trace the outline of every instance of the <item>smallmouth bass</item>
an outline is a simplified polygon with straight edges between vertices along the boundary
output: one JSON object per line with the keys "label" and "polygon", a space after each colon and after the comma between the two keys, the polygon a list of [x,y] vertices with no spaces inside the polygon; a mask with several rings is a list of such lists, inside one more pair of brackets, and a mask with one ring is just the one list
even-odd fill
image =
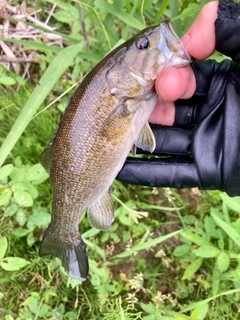
{"label": "smallmouth bass", "polygon": [[114,210],[111,195],[111,186],[118,173],[121,169],[130,151],[137,147],[152,152],[155,148],[155,139],[148,123],[149,118],[157,99],[154,82],[163,67],[170,66],[181,66],[191,63],[191,58],[169,23],[163,23],[157,26],[147,28],[140,32],[104,57],[86,76],[72,97],[68,104],[53,138],[46,150],[42,153],[39,159],[41,163],[49,173],[53,193],[51,222],[44,235],[40,248],[40,256],[51,255],[59,258],[69,276],[82,281],[86,280],[89,270],[88,259],[84,243],[79,232],[79,221],[86,208],[89,221],[92,226],[102,230],[109,229],[114,219]]}

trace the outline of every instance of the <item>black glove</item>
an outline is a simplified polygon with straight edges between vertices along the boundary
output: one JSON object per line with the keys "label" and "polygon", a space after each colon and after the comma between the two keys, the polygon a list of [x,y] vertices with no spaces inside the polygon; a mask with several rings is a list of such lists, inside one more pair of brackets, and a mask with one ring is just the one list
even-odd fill
{"label": "black glove", "polygon": [[197,88],[193,97],[188,100],[177,100],[176,105],[176,116],[174,126],[170,127],[152,126],[157,145],[153,154],[160,155],[165,155],[165,157],[137,158],[128,158],[117,178],[118,180],[128,183],[148,186],[181,188],[188,187],[198,187],[202,189],[215,189],[226,191],[230,196],[240,195],[240,69],[239,64],[226,60],[219,64],[214,61],[197,61],[192,64],[197,83]]}

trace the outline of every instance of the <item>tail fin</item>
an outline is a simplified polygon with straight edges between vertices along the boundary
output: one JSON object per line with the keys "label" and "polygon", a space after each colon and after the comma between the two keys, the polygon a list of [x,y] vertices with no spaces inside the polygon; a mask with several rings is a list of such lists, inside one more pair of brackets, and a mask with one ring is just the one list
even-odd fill
{"label": "tail fin", "polygon": [[86,251],[85,245],[80,235],[78,239],[71,242],[63,242],[56,238],[51,236],[47,229],[45,233],[40,247],[39,254],[41,256],[50,255],[58,258],[62,261],[62,265],[70,277],[81,281],[85,281],[88,275],[89,269],[88,259]]}

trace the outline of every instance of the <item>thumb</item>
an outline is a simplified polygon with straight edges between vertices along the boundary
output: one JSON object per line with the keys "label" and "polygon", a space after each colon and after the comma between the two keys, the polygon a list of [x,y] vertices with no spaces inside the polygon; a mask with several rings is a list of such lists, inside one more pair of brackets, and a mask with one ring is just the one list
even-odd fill
{"label": "thumb", "polygon": [[204,6],[200,12],[197,18],[185,35],[183,36],[182,41],[190,55],[197,59],[204,59],[210,56],[214,52],[216,44],[215,25],[215,21],[217,18],[218,1],[211,1]]}

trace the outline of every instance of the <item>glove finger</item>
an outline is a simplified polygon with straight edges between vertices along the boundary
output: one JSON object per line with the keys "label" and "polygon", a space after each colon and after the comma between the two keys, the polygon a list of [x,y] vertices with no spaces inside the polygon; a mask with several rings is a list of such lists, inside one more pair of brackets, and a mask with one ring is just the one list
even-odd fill
{"label": "glove finger", "polygon": [[195,75],[196,81],[196,90],[192,98],[185,100],[177,100],[175,103],[176,108],[175,121],[174,126],[189,126],[198,123],[217,106],[220,104],[223,98],[223,94],[226,83],[228,80],[228,74],[231,69],[232,64],[230,60],[228,61],[226,60],[222,63],[217,63],[208,59],[207,61],[196,61],[191,64],[193,70]]}
{"label": "glove finger", "polygon": [[147,186],[154,187],[189,188],[194,187],[198,187],[201,189],[200,181],[196,167],[190,159],[180,158],[154,159],[156,158],[145,159],[139,158],[127,158],[127,159],[122,169],[119,173],[116,179],[126,183]]}
{"label": "glove finger", "polygon": [[[196,115],[197,105],[196,97],[193,97],[187,100],[179,100],[175,101],[175,119],[173,127],[174,126],[187,127],[196,124],[197,119]],[[200,103],[199,98],[198,99],[198,103]]]}
{"label": "glove finger", "polygon": [[[166,126],[150,125],[156,140],[156,147],[152,154],[158,154],[181,155],[190,155],[191,151],[191,130],[180,128],[170,127]],[[145,152],[141,149],[137,149],[137,153],[148,153],[150,152]]]}

